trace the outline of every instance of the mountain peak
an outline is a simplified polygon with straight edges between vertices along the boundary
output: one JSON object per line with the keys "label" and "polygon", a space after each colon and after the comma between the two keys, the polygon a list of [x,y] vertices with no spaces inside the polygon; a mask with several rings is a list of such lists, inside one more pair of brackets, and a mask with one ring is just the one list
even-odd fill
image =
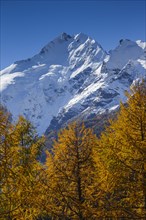
{"label": "mountain peak", "polygon": [[127,44],[131,42],[131,40],[127,39],[122,39],[119,41],[120,45],[127,43],[125,44]]}
{"label": "mountain peak", "polygon": [[107,63],[106,67],[109,69],[121,69],[127,64],[129,60],[134,60],[138,59],[138,57],[142,56],[144,52],[142,47],[141,47],[134,41],[132,41],[128,39],[121,39],[119,42],[119,44],[115,49],[110,51],[110,57]]}
{"label": "mountain peak", "polygon": [[68,34],[64,32],[63,31],[60,35],[50,42],[45,46],[41,49],[40,54],[42,54],[48,51],[48,49],[54,47],[54,45],[62,43],[68,41],[73,37]]}
{"label": "mountain peak", "polygon": [[138,45],[136,42],[128,39],[121,39],[119,42],[119,47],[118,45],[119,48],[123,47],[124,48],[129,47],[127,48],[132,47],[137,47]]}
{"label": "mountain peak", "polygon": [[90,37],[85,34],[81,32],[77,34],[76,33],[75,38],[76,40],[81,39],[86,39]]}
{"label": "mountain peak", "polygon": [[66,41],[72,38],[70,35],[64,32],[62,32],[60,36],[60,40],[61,39]]}
{"label": "mountain peak", "polygon": [[28,118],[36,127],[39,133],[42,134],[46,130],[49,125],[57,126],[57,123],[65,123],[78,117],[86,117],[101,113],[109,109],[109,111],[119,105],[119,101],[120,99],[124,101],[124,90],[128,90],[133,80],[140,76],[144,76],[146,68],[145,63],[144,49],[142,47],[144,42],[139,41],[137,42],[131,41],[127,39],[122,39],[117,47],[109,54],[106,53],[93,38],[83,33],[79,33],[72,36],[64,32],[46,45],[39,54],[37,54],[31,58],[23,61],[19,61],[5,69],[1,73],[1,103],[12,113],[14,120],[21,114]]}

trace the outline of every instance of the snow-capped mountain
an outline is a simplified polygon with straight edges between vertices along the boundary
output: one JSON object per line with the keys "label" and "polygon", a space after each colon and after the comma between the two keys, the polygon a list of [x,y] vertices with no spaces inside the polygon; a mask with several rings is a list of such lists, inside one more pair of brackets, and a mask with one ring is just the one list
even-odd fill
{"label": "snow-capped mountain", "polygon": [[48,126],[53,127],[60,123],[64,123],[76,117],[85,118],[93,114],[102,113],[106,111],[110,111],[118,107],[120,100],[125,101],[124,91],[128,90],[133,81],[138,78],[142,78],[146,76],[146,43],[139,41],[134,42],[129,40],[120,40],[119,45],[113,50],[108,53],[93,39],[82,33],[73,36],[63,33],[61,35],[49,43],[36,55],[29,59],[16,62],[0,72],[0,76],[1,82],[0,86],[1,98],[1,103],[7,107],[10,111],[15,119],[21,114],[22,114],[32,121],[40,134],[44,133]]}

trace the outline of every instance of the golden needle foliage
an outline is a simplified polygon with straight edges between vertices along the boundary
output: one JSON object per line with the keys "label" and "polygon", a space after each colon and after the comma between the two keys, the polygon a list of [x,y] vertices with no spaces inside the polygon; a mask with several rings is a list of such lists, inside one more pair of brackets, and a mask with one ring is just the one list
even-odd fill
{"label": "golden needle foliage", "polygon": [[10,123],[8,114],[1,110],[0,113],[0,176],[0,219],[32,219],[39,214],[38,208],[36,203],[34,202],[36,197],[39,190],[39,169],[40,165],[37,159],[40,150],[43,145],[44,140],[37,137],[35,131],[30,122],[22,117],[20,117],[18,121],[14,126]]}
{"label": "golden needle foliage", "polygon": [[131,93],[127,93],[128,101],[127,105],[121,104],[120,112],[118,115],[116,120],[112,121],[110,127],[106,129],[106,130],[99,141],[98,146],[98,150],[99,152],[102,148],[101,155],[104,161],[105,167],[110,173],[111,175],[111,181],[109,181],[109,185],[112,189],[110,193],[110,200],[109,198],[112,213],[115,213],[115,216],[125,216],[129,217],[133,219],[134,217],[141,218],[145,218],[146,212],[146,83],[144,80],[142,83],[135,86],[131,89]]}
{"label": "golden needle foliage", "polygon": [[52,197],[52,215],[56,215],[56,219],[68,219],[86,219],[90,217],[94,216],[94,195],[97,190],[93,187],[95,180],[95,173],[96,168],[94,158],[94,151],[97,140],[96,136],[93,134],[91,129],[86,129],[84,125],[81,126],[77,123],[73,123],[67,127],[67,129],[62,130],[59,135],[58,140],[54,145],[52,154],[48,152],[48,158],[46,163],[47,167],[48,175],[50,175],[50,186],[55,193]]}
{"label": "golden needle foliage", "polygon": [[130,93],[127,93],[128,100],[126,105],[121,103],[120,111],[115,119],[110,121],[110,125],[104,132],[99,139],[94,135],[92,130],[76,122],[69,125],[59,133],[58,139],[54,144],[52,149],[46,153],[47,155],[46,161],[43,165],[39,162],[38,157],[44,145],[44,138],[39,138],[30,122],[20,116],[18,121],[14,124],[10,123],[9,114],[0,108],[0,219],[5,220],[31,220],[35,219],[40,220],[44,219],[67,220],[95,220],[138,219],[146,219],[146,82],[144,81],[132,87]]}

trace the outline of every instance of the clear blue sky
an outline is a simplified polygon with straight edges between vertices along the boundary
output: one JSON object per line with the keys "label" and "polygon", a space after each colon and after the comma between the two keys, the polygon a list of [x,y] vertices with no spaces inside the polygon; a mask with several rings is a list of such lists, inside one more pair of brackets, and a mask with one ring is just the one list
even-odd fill
{"label": "clear blue sky", "polygon": [[82,32],[96,39],[102,46],[107,51],[116,47],[120,39],[125,38],[133,40],[141,39],[142,40],[146,40],[146,0],[124,0],[120,1],[104,0],[101,1],[97,0],[71,0],[61,1],[51,0],[53,1],[41,0],[28,0],[22,1],[6,0],[1,2],[1,69],[18,60],[29,58],[39,52],[42,47],[61,33],[65,32],[71,35]]}

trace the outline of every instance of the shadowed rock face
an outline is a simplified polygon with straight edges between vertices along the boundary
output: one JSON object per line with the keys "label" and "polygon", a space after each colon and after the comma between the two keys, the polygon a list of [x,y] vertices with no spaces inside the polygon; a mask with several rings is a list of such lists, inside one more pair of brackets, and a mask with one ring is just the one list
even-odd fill
{"label": "shadowed rock face", "polygon": [[[92,128],[95,134],[96,134],[99,138],[101,134],[109,124],[109,119],[115,119],[119,110],[119,108],[118,108],[115,110],[110,112],[106,111],[105,113],[97,115],[93,113],[92,113],[85,119],[86,118],[77,117],[79,116],[75,117],[74,116],[74,120],[76,120],[80,123],[82,124],[84,122],[85,125],[88,129],[88,127]],[[51,123],[48,129],[47,129],[45,134],[46,138],[46,144],[47,148],[51,148],[54,142],[54,140],[57,140],[58,136],[58,131],[59,133],[60,129],[65,128],[67,125],[67,123],[63,123],[63,120],[61,121],[58,120],[58,118],[54,118],[51,122]],[[73,118],[69,120],[68,121],[69,124],[73,119]],[[45,160],[45,155],[43,159]]]}
{"label": "shadowed rock face", "polygon": [[16,62],[7,68],[1,71],[1,85],[0,89],[1,101],[13,115],[13,119],[17,119],[18,115],[22,114],[31,121],[36,127],[39,134],[46,133],[50,130],[57,130],[72,120],[79,119],[85,120],[93,116],[110,112],[118,108],[120,101],[126,102],[124,93],[137,78],[145,77],[146,66],[145,63],[145,45],[142,41],[135,42],[128,40],[121,40],[118,46],[108,54],[95,40],[82,33],[71,36],[63,32],[62,34],[49,43],[36,55],[29,59]]}

